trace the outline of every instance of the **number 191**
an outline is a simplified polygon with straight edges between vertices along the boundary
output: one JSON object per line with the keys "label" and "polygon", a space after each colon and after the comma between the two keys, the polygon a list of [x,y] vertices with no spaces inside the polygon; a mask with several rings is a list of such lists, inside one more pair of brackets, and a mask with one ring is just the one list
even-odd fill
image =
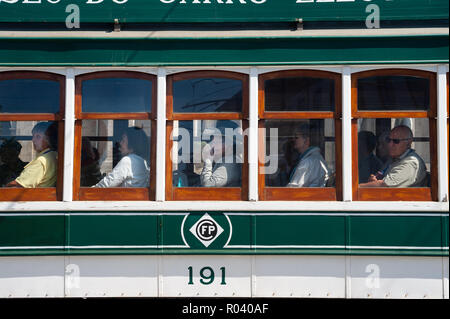
{"label": "number 191", "polygon": [[[200,279],[200,283],[204,285],[209,285],[213,283],[215,279],[215,273],[214,271],[211,267],[207,266],[202,268],[201,267],[199,274],[201,278]],[[188,266],[189,275],[189,279],[188,284],[190,285],[194,285],[193,272],[193,268],[191,265],[189,268]],[[221,285],[226,285],[226,281],[225,278],[226,274],[225,271],[225,267],[221,267],[220,269],[221,273]]]}

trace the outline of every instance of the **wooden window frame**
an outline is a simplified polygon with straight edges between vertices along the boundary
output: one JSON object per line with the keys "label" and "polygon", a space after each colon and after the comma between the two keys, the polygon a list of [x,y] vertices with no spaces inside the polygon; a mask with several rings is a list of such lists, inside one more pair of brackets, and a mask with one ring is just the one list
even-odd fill
{"label": "wooden window frame", "polygon": [[[151,201],[155,200],[156,179],[155,175],[156,169],[156,126],[157,104],[157,83],[156,76],[150,74],[132,71],[99,71],[80,75],[75,78],[75,126],[73,188],[73,199],[83,201]],[[80,187],[81,173],[82,122],[83,120],[150,120],[151,124],[151,128],[150,147],[151,151],[150,166],[150,186],[145,188],[126,188],[120,187],[104,188]],[[104,112],[98,113],[90,112],[82,113],[82,85],[83,81],[97,79],[106,79],[108,78],[129,78],[147,80],[152,82],[152,108],[151,112],[145,112],[133,113],[125,112],[121,113],[115,112]]]}
{"label": "wooden window frame", "polygon": [[[437,97],[436,74],[433,72],[409,69],[382,69],[378,70],[363,71],[352,74],[351,102],[352,106],[352,172],[353,200],[364,201],[437,201],[437,182],[438,178],[437,171],[437,123],[436,119],[437,113]],[[375,187],[359,187],[358,156],[358,120],[365,118],[375,119],[382,118],[423,118],[429,120],[429,127],[431,162],[431,187],[403,188]],[[359,79],[373,76],[413,76],[428,79],[430,84],[430,106],[428,111],[358,111],[358,90],[357,83]]]}
{"label": "wooden window frame", "polygon": [[[249,96],[249,76],[246,74],[228,71],[189,71],[170,75],[167,78],[166,139],[166,200],[171,201],[181,201],[185,200],[194,201],[208,201],[212,200],[233,201],[248,200],[248,139],[244,135],[244,160],[242,167],[242,183],[241,187],[173,187],[173,171],[170,153],[173,146],[173,141],[170,137],[173,129],[173,125],[174,121],[211,120],[241,120],[243,132],[248,128]],[[173,112],[173,83],[177,81],[206,77],[212,77],[237,80],[242,81],[242,112],[212,113],[177,113]]]}
{"label": "wooden window frame", "polygon": [[[259,76],[259,122],[258,127],[264,130],[266,120],[319,119],[334,119],[335,129],[335,161],[336,165],[335,180],[335,187],[312,188],[308,187],[295,188],[285,187],[265,187],[264,163],[259,162],[258,167],[258,181],[259,199],[263,201],[272,201],[276,200],[293,201],[338,201],[342,200],[342,97],[342,83],[341,74],[326,71],[314,70],[289,70],[287,71],[278,71],[266,73]],[[265,110],[265,81],[280,78],[295,78],[297,77],[307,77],[331,79],[334,80],[335,107],[335,111],[296,111],[274,112]],[[260,156],[264,156],[265,152],[265,136],[259,134],[259,148]]]}
{"label": "wooden window frame", "polygon": [[7,80],[15,80],[26,79],[55,81],[59,83],[60,97],[59,103],[60,105],[58,113],[0,113],[0,121],[53,121],[58,123],[58,157],[57,180],[56,187],[28,188],[0,188],[0,201],[62,201],[63,179],[64,155],[64,128],[65,106],[65,76],[49,72],[33,71],[7,71],[5,72],[0,72],[0,81]]}

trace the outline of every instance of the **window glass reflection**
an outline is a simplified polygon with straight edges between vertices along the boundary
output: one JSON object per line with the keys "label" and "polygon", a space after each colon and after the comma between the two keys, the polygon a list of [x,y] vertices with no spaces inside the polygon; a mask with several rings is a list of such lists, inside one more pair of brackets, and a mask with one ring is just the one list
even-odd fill
{"label": "window glass reflection", "polygon": [[55,187],[57,179],[57,166],[58,126],[56,122],[14,121],[16,122],[0,122],[0,187],[19,187],[26,188]]}
{"label": "window glass reflection", "polygon": [[151,122],[147,120],[83,120],[82,127],[81,166],[81,174],[80,187],[100,187],[104,188],[113,187],[148,187],[150,178],[150,142]]}
{"label": "window glass reflection", "polygon": [[264,170],[266,187],[335,187],[335,136],[334,121],[330,119],[321,119],[319,120],[276,120],[266,121],[266,145],[265,166]]}
{"label": "window glass reflection", "polygon": [[388,111],[403,110],[429,110],[430,88],[428,79],[410,76],[376,76],[366,78],[358,79],[358,110],[384,110]]}
{"label": "window glass reflection", "polygon": [[358,166],[359,182],[361,187],[394,187],[398,188],[417,187],[430,187],[430,175],[431,161],[430,154],[429,119],[409,118],[402,118],[400,119],[358,119]]}
{"label": "window glass reflection", "polygon": [[306,77],[294,77],[290,78],[279,78],[265,81],[265,111],[334,111],[335,102],[334,99],[335,94],[334,85],[334,80],[330,79]]}
{"label": "window glass reflection", "polygon": [[0,113],[58,113],[60,108],[60,87],[59,82],[39,79],[17,79],[15,80],[8,80],[0,81]]}
{"label": "window glass reflection", "polygon": [[195,120],[193,121],[174,121],[173,138],[173,146],[171,154],[173,169],[173,187],[240,187],[242,184],[242,164],[244,161],[244,148],[242,126],[241,120]]}
{"label": "window glass reflection", "polygon": [[151,112],[152,106],[152,82],[147,80],[130,78],[104,78],[100,79],[86,80],[82,82],[82,112],[113,112],[117,113],[126,112]]}
{"label": "window glass reflection", "polygon": [[222,78],[194,78],[196,79],[183,80],[177,81],[173,83],[173,111],[176,113],[194,113],[198,112],[202,113],[225,112],[242,112],[242,81]]}

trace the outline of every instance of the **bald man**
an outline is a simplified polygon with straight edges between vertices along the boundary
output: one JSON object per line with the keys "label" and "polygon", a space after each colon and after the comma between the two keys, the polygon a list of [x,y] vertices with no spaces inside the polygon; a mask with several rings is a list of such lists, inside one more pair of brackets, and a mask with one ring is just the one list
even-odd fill
{"label": "bald man", "polygon": [[388,167],[386,172],[382,179],[377,179],[374,175],[370,175],[368,183],[360,184],[360,187],[395,187],[400,188],[425,186],[426,176],[426,167],[423,160],[411,147],[413,140],[413,134],[411,130],[408,126],[401,125],[392,129],[387,139],[389,155],[392,159],[392,163]]}

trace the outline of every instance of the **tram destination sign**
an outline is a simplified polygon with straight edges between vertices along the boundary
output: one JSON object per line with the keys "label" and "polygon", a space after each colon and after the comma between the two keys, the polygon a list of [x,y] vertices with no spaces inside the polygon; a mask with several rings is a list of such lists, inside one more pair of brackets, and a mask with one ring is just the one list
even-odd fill
{"label": "tram destination sign", "polygon": [[425,20],[448,19],[449,13],[449,0],[444,0],[0,0],[0,22],[65,22],[68,16],[77,10],[81,23],[112,23],[116,20],[122,23],[183,23],[218,22],[293,22],[300,18],[305,21],[364,21],[370,12],[369,5],[376,5],[380,12],[380,20]]}

